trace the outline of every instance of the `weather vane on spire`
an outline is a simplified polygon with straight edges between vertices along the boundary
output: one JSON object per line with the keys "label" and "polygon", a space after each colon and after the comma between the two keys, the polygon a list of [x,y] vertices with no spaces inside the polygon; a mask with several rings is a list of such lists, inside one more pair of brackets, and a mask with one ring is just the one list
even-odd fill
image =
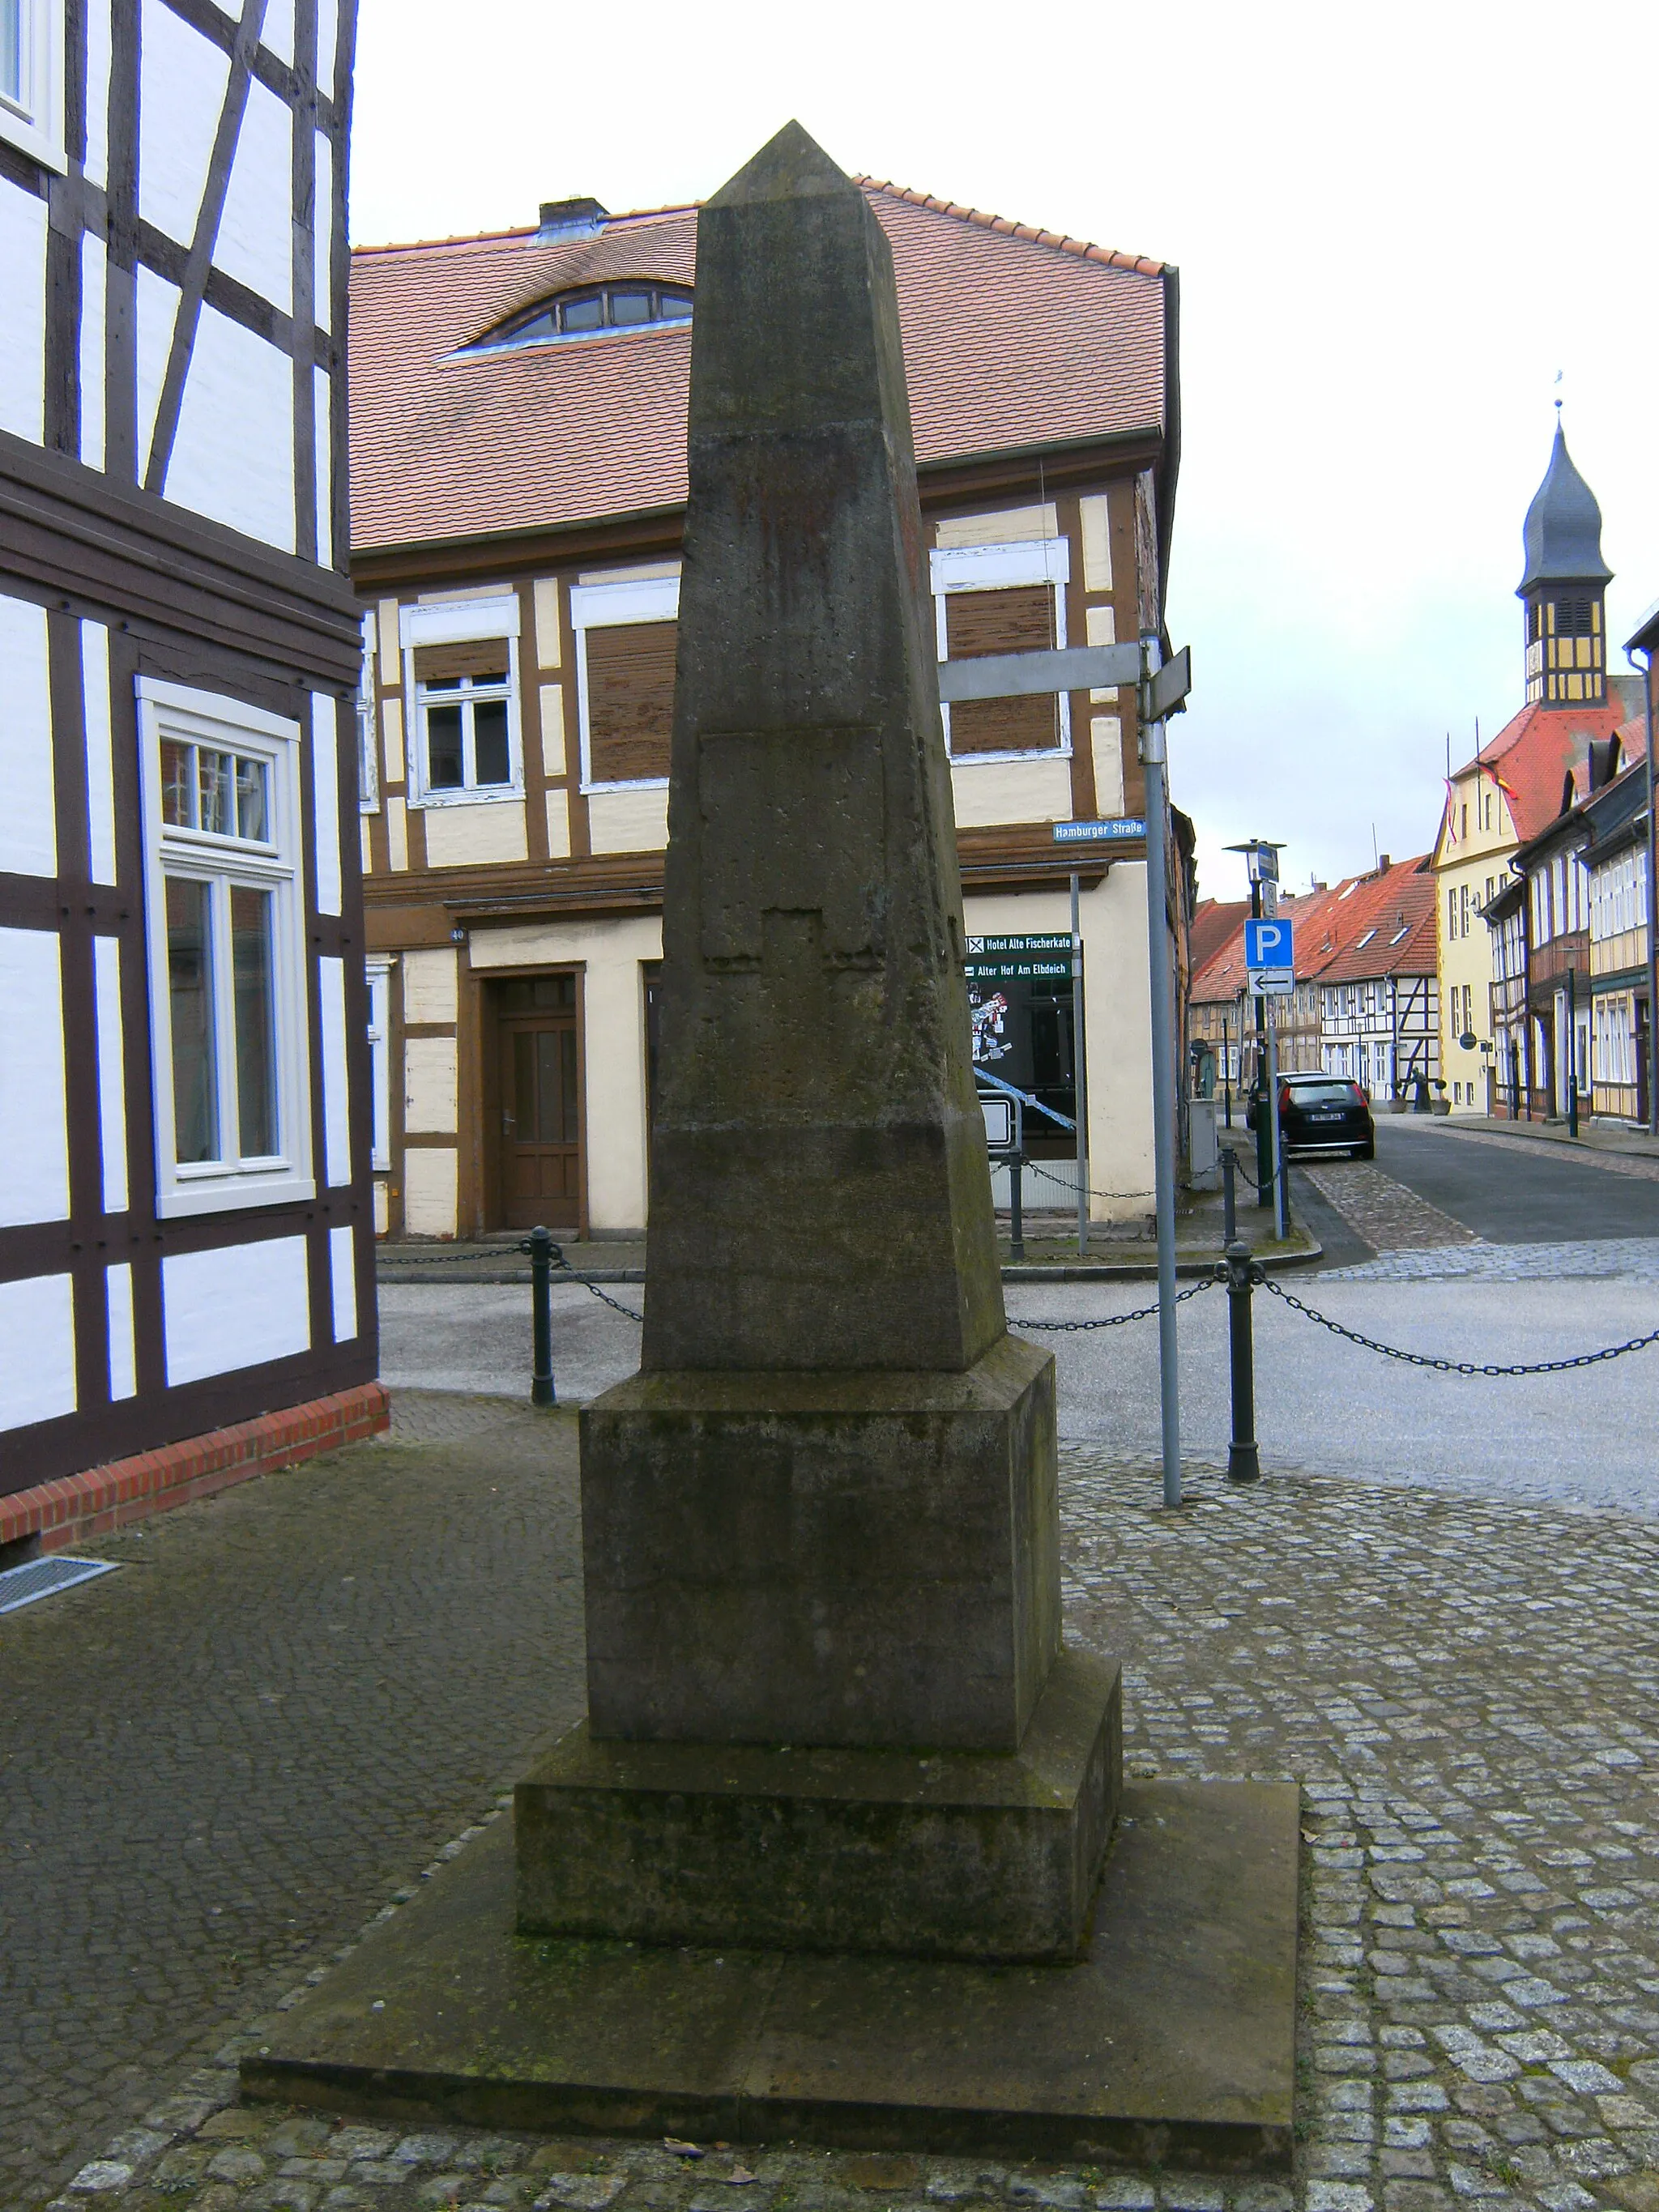
{"label": "weather vane on spire", "polygon": [[1564,374],[1563,370],[1559,368],[1554,376],[1555,395],[1553,402],[1559,427],[1563,402],[1561,389]]}

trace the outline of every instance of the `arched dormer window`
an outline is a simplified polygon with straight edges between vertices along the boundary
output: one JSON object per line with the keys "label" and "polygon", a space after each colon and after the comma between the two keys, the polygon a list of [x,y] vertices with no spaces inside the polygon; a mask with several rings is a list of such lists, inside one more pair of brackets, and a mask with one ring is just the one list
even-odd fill
{"label": "arched dormer window", "polygon": [[477,341],[474,349],[494,349],[599,335],[614,330],[669,326],[690,320],[694,298],[689,287],[630,278],[581,287],[535,304]]}

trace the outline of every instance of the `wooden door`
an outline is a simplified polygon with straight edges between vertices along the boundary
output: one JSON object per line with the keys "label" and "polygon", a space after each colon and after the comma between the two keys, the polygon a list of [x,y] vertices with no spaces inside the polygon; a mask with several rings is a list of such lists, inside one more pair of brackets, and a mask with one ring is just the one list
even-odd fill
{"label": "wooden door", "polygon": [[575,976],[569,974],[510,979],[498,986],[500,1216],[501,1225],[512,1229],[577,1227],[580,1219],[580,1107]]}

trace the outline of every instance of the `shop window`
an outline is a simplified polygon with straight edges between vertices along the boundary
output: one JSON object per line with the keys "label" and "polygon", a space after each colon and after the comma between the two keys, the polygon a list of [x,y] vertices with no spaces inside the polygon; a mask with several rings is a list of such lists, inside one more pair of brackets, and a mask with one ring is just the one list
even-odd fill
{"label": "shop window", "polygon": [[[993,546],[942,550],[932,555],[939,658],[942,661],[1064,647],[1066,643],[1064,587],[1069,580],[1069,545],[1063,538]],[[943,709],[947,747],[953,759],[966,760],[1061,753],[1070,750],[1070,702],[1066,695],[1040,695],[952,703]]]}
{"label": "shop window", "polygon": [[659,577],[572,588],[572,623],[577,641],[578,702],[583,787],[588,790],[628,786],[660,786],[667,781],[672,726],[678,586],[678,577]]}
{"label": "shop window", "polygon": [[140,680],[159,1210],[164,1216],[197,1213],[313,1194],[301,861],[297,725],[211,695]]}

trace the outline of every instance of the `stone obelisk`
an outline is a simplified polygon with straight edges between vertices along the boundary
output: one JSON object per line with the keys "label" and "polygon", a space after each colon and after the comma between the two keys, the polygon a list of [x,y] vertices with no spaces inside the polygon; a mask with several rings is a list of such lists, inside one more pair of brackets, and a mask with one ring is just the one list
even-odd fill
{"label": "stone obelisk", "polygon": [[1109,1826],[1117,1777],[1115,1670],[1060,1652],[1053,1359],[1006,1333],[982,1124],[970,1074],[961,900],[891,252],[865,195],[793,124],[714,197],[700,216],[665,920],[663,1012],[641,1370],[581,1417],[589,1717],[518,1792],[520,1926],[574,1934],[1035,1957],[1073,1954]]}

